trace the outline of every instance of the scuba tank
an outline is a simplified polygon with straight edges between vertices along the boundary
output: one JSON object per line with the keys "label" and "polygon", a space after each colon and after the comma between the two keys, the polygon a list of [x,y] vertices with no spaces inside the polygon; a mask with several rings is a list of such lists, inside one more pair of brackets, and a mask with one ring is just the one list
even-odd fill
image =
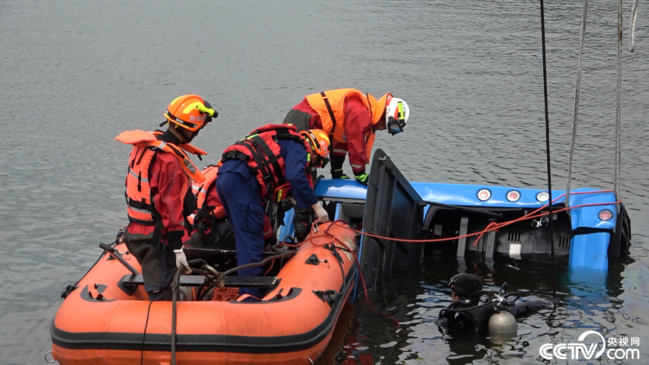
{"label": "scuba tank", "polygon": [[[495,309],[496,313],[492,314],[488,323],[488,331],[491,336],[498,335],[516,335],[517,331],[517,322],[515,317],[509,312],[508,308],[514,307],[514,303],[517,298],[513,300],[508,300],[504,294],[507,287],[506,281],[501,287],[500,293],[495,295],[494,301],[496,301]],[[507,297],[514,295],[518,293],[510,293]]]}
{"label": "scuba tank", "polygon": [[506,311],[501,311],[493,314],[490,318],[488,324],[488,328],[490,335],[497,334],[511,334],[515,335],[517,332],[517,322],[514,316],[510,313]]}
{"label": "scuba tank", "polygon": [[490,318],[488,324],[488,330],[491,342],[495,344],[502,345],[517,335],[517,322],[515,318],[512,314],[505,310],[493,314]]}

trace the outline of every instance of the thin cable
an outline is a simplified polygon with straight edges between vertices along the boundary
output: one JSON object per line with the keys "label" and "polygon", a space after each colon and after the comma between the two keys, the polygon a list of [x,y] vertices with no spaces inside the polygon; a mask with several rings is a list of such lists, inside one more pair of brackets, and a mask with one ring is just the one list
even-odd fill
{"label": "thin cable", "polygon": [[[544,0],[540,0],[541,26],[542,47],[543,61],[543,75],[544,97],[545,116],[546,136],[546,157],[547,171],[548,187],[549,201],[552,202],[551,164],[550,147],[549,117],[548,106],[547,72],[545,31]],[[553,277],[553,297],[556,297],[556,284],[555,263],[554,236],[553,225],[552,204],[548,204],[551,253],[551,257]]]}
{"label": "thin cable", "polygon": [[[548,203],[518,218],[500,223],[491,222],[484,230],[468,233],[464,235],[450,237],[430,239],[403,239],[378,235],[359,230],[354,229],[348,226],[347,222],[340,220],[335,221],[333,225],[341,225],[354,232],[360,235],[398,242],[425,243],[442,242],[458,240],[462,238],[477,237],[474,243],[474,247],[483,235],[491,231],[497,231],[501,228],[523,221],[549,216],[549,212],[540,212],[548,206]],[[601,206],[620,205],[621,201],[609,202],[582,204],[561,208],[553,211],[554,215],[565,211],[587,207]],[[603,191],[573,192],[573,195],[592,194],[613,193],[613,190],[607,190]],[[565,193],[552,200],[552,203],[555,203],[565,196]]]}
{"label": "thin cable", "polygon": [[183,270],[177,269],[174,275],[172,285],[172,317],[171,340],[171,349],[172,365],[176,365],[176,344],[177,340],[176,336],[177,316],[177,304],[178,294],[180,290],[179,280]]}
{"label": "thin cable", "polygon": [[580,84],[582,65],[583,47],[584,49],[586,27],[588,4],[588,0],[584,0],[579,48],[577,75],[575,87],[574,107],[573,116],[573,122],[570,147],[566,194],[566,206],[569,206],[570,202],[570,191],[572,167],[573,161],[575,142],[577,130],[578,116],[580,96]]}
{"label": "thin cable", "polygon": [[150,308],[153,301],[149,301],[148,309],[147,310],[147,314],[145,322],[145,326],[144,328],[142,341],[141,346],[141,365],[143,364],[143,355],[144,345],[147,327],[148,327],[148,323],[150,312]]}
{"label": "thin cable", "polygon": [[632,12],[630,25],[629,36],[629,51],[633,53],[634,51],[635,32],[637,16],[637,12],[638,0],[634,0],[632,8]]}
{"label": "thin cable", "polygon": [[621,130],[621,84],[622,72],[621,68],[622,56],[622,0],[618,0],[618,19],[617,38],[618,42],[617,45],[617,65],[616,69],[617,73],[616,91],[616,126],[615,130],[616,134],[615,139],[615,165],[614,188],[616,199],[620,200],[619,191],[619,184],[621,160],[621,142],[620,138]]}

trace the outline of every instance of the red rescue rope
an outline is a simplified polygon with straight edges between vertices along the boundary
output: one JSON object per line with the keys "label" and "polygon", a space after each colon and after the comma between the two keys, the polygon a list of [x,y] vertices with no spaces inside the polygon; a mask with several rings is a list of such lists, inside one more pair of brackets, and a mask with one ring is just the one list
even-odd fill
{"label": "red rescue rope", "polygon": [[[450,241],[469,237],[478,236],[474,244],[474,247],[481,237],[486,233],[492,231],[496,231],[501,228],[517,222],[541,217],[549,215],[549,212],[536,213],[549,206],[549,203],[519,218],[509,221],[500,223],[492,222],[483,230],[478,232],[474,232],[469,234],[452,237],[432,239],[403,239],[376,235],[350,228],[348,228],[356,233],[376,238],[399,242],[417,242],[422,243]],[[614,202],[583,204],[556,210],[553,210],[553,214],[577,208],[592,206],[617,205],[621,203],[621,201]],[[608,190],[604,191],[574,192],[571,195],[604,193],[613,192],[612,190]],[[553,204],[559,199],[565,196],[565,193],[553,200]]]}

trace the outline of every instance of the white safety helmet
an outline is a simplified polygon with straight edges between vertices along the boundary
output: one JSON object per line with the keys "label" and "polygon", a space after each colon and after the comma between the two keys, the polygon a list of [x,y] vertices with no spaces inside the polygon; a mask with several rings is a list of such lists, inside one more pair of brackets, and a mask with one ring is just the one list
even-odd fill
{"label": "white safety helmet", "polygon": [[393,135],[403,132],[403,128],[406,124],[409,117],[409,108],[406,102],[399,98],[392,97],[388,104],[386,108],[386,125],[389,133]]}

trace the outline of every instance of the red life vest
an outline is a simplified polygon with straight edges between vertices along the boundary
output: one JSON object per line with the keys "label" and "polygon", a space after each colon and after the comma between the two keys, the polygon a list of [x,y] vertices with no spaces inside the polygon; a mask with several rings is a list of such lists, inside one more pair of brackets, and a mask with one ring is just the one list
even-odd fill
{"label": "red life vest", "polygon": [[[247,163],[253,176],[257,179],[260,186],[262,201],[269,191],[277,195],[278,200],[284,199],[287,195],[290,185],[284,178],[285,170],[285,162],[280,152],[279,140],[293,140],[303,145],[310,162],[311,149],[301,135],[297,133],[295,125],[281,124],[268,124],[253,131],[247,136],[224,150],[222,158],[224,162],[230,159],[239,159]],[[311,167],[308,163],[305,170]]]}
{"label": "red life vest", "polygon": [[126,180],[126,189],[125,194],[129,221],[145,225],[155,225],[155,209],[150,184],[150,165],[156,153],[161,152],[170,153],[178,159],[183,170],[189,178],[195,181],[204,181],[205,179],[202,174],[183,151],[174,144],[159,141],[153,133],[139,130],[121,132],[115,139],[123,143],[133,145],[129,160],[129,168]]}
{"label": "red life vest", "polygon": [[205,177],[205,181],[202,183],[192,183],[192,193],[195,195],[198,209],[195,216],[209,220],[213,217],[218,220],[224,218],[226,214],[224,209],[219,199],[216,206],[208,206],[207,200],[208,192],[212,189],[216,189],[216,181],[218,170],[221,164],[221,161],[216,165],[209,165],[201,171]]}

